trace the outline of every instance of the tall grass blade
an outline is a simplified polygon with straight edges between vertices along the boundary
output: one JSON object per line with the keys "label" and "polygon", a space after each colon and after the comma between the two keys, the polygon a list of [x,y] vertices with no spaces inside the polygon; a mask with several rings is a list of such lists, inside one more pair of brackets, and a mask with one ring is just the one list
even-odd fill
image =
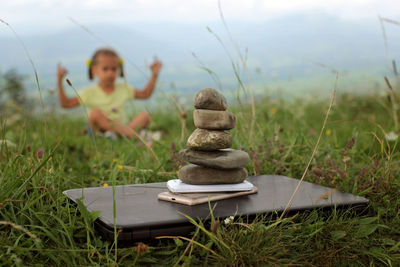
{"label": "tall grass blade", "polygon": [[43,160],[40,163],[35,169],[29,177],[25,179],[25,180],[14,193],[11,198],[12,199],[13,199],[20,194],[23,189],[24,191],[25,186],[42,168],[49,160],[53,155],[55,151],[60,143],[59,143],[55,145],[55,147],[50,152],[48,156]]}
{"label": "tall grass blade", "polygon": [[397,112],[397,103],[393,88],[388,78],[385,75],[384,79],[386,84],[390,90],[390,97],[392,105],[392,111],[395,128],[395,131],[398,132],[399,128],[399,122]]}
{"label": "tall grass blade", "polygon": [[[25,53],[25,54],[29,61],[33,69],[36,83],[38,89],[40,101],[42,107],[43,113],[45,110],[45,108],[42,95],[41,88],[37,71],[36,67],[24,42],[10,24],[5,21],[1,19],[0,18],[0,22],[4,24],[11,30],[18,41],[22,47]],[[44,126],[45,124],[44,131],[44,139],[46,139],[47,135],[47,124],[46,120],[43,120]]]}
{"label": "tall grass blade", "polygon": [[10,226],[15,229],[23,232],[36,241],[34,242],[38,242],[40,243],[41,241],[36,235],[28,231],[28,230],[21,226],[13,223],[9,221],[0,221],[0,225],[6,225]]}
{"label": "tall grass blade", "polygon": [[[72,88],[75,94],[79,99],[80,103],[84,103],[83,102],[79,94],[73,85],[71,81],[67,78],[66,77],[66,81],[68,85]],[[96,152],[98,152],[98,149],[96,139],[97,138],[95,134],[94,135],[90,137],[94,137],[89,139],[93,142]],[[84,104],[83,106],[84,112],[87,120],[89,123],[89,117],[87,108]]]}
{"label": "tall grass blade", "polygon": [[384,24],[384,19],[380,16],[378,16],[380,23],[381,28],[384,42],[385,52],[386,58],[386,62],[387,62],[389,58],[388,45],[388,41],[386,32]]}
{"label": "tall grass blade", "polygon": [[397,61],[393,60],[392,61],[393,72],[396,77],[398,76],[398,72],[397,69],[396,62]]}
{"label": "tall grass blade", "polygon": [[[98,36],[87,27],[77,21],[71,17],[69,17],[69,19],[70,21],[78,26],[90,35],[95,39],[101,43],[107,46],[112,47],[110,46],[114,47]],[[126,58],[124,59],[130,63],[130,64],[136,68],[136,70],[140,72],[144,77],[148,78],[148,75],[132,61],[128,58]]]}
{"label": "tall grass blade", "polygon": [[302,176],[297,185],[286,206],[279,219],[281,220],[284,216],[289,208],[290,208],[294,198],[302,183],[308,171],[310,165],[312,161],[319,146],[320,141],[326,125],[330,112],[334,102],[337,88],[337,84],[339,73],[336,73],[336,76],[334,88],[330,102],[324,121],[318,138],[313,150],[312,154],[304,171]]}
{"label": "tall grass blade", "polygon": [[207,230],[204,226],[197,222],[192,218],[189,216],[182,213],[179,214],[181,214],[187,218],[190,222],[206,234],[217,246],[221,248],[222,247],[226,249],[229,252],[230,256],[233,256],[233,252],[229,246],[226,243],[211,232]]}
{"label": "tall grass blade", "polygon": [[249,88],[251,100],[251,106],[252,114],[250,126],[249,137],[249,142],[252,146],[254,139],[254,131],[256,119],[256,110],[255,105],[254,92],[251,78],[246,62],[246,60],[242,55],[238,46],[235,41],[234,41],[227,24],[222,11],[221,2],[220,0],[218,2],[219,13],[222,21],[229,37],[239,57],[242,64],[242,66],[246,74],[249,85],[248,89]]}

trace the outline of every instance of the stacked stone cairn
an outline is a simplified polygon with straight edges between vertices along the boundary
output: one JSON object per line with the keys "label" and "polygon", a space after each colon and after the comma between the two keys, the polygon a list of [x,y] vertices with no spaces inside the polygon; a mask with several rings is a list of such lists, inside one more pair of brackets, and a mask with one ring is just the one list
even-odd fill
{"label": "stacked stone cairn", "polygon": [[205,185],[206,184],[231,184],[240,183],[244,181],[248,175],[245,167],[250,160],[249,156],[245,151],[230,149],[232,145],[232,136],[227,130],[234,129],[236,122],[236,117],[230,112],[226,111],[227,107],[227,103],[224,96],[214,89],[210,88],[205,88],[198,93],[195,98],[195,109],[193,115],[195,125],[197,129],[192,133],[187,142],[187,148],[180,151],[181,158],[193,164],[186,165],[178,171],[178,176],[181,181],[187,184]]}

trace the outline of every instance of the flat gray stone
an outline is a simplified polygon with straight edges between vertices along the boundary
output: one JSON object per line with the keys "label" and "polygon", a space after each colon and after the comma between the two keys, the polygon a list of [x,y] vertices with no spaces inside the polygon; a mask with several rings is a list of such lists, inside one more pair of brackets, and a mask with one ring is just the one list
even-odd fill
{"label": "flat gray stone", "polygon": [[195,103],[194,105],[196,109],[221,110],[226,110],[227,108],[227,102],[224,96],[216,90],[211,88],[205,88],[200,91],[197,94],[195,98]]}
{"label": "flat gray stone", "polygon": [[195,109],[193,113],[194,124],[197,128],[213,130],[229,130],[234,128],[236,123],[236,118],[231,112],[225,111],[208,110],[202,109]]}
{"label": "flat gray stone", "polygon": [[230,148],[232,145],[232,136],[228,132],[222,131],[209,130],[201,129],[197,129],[189,136],[187,143],[187,147],[196,150],[202,150],[209,151],[222,149],[226,148]]}
{"label": "flat gray stone", "polygon": [[189,162],[195,164],[207,167],[221,169],[225,169],[242,168],[246,166],[250,162],[250,158],[248,154],[244,151],[240,150],[228,149],[224,149],[216,151],[200,151],[189,149],[182,149],[179,153],[184,160]]}
{"label": "flat gray stone", "polygon": [[178,175],[179,179],[183,182],[189,184],[230,184],[243,182],[247,177],[248,174],[246,168],[241,168],[225,170],[209,168],[192,164],[183,167],[179,170]]}

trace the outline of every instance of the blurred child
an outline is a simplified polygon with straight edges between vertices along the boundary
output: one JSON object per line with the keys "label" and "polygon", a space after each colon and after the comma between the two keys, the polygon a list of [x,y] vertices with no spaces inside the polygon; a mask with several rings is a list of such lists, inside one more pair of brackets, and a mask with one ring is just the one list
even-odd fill
{"label": "blurred child", "polygon": [[150,121],[150,116],[145,110],[129,121],[125,113],[124,106],[125,102],[134,99],[146,99],[150,97],[154,90],[159,73],[162,67],[162,63],[156,59],[153,62],[150,67],[152,74],[144,89],[140,90],[134,89],[125,82],[120,84],[116,82],[118,76],[124,77],[123,65],[123,61],[113,49],[107,48],[102,48],[97,50],[88,62],[88,72],[90,81],[97,76],[97,84],[86,88],[77,96],[70,98],[66,96],[63,85],[63,79],[68,71],[59,64],[57,71],[57,86],[60,105],[65,108],[72,108],[83,104],[87,108],[89,120],[88,123],[92,130],[104,132],[108,131],[125,136],[129,138],[135,137],[139,130],[146,127]]}

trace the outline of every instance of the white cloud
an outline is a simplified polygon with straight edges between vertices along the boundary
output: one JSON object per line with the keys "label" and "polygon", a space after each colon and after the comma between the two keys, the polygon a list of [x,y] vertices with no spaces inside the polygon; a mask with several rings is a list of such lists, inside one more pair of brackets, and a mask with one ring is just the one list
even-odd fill
{"label": "white cloud", "polygon": [[[72,17],[85,24],[101,22],[117,23],[126,23],[140,21],[158,22],[163,21],[173,21],[186,23],[191,22],[206,22],[219,20],[218,0],[185,0],[88,0],[18,0],[10,1],[2,0],[0,4],[0,18],[8,22],[21,32],[53,30],[70,25],[68,17]],[[289,14],[294,14],[307,12],[324,13],[348,19],[376,18],[378,14],[396,19],[400,17],[400,5],[397,0],[283,0],[279,1],[271,0],[220,0],[224,16],[228,20],[251,20],[260,21]]]}

